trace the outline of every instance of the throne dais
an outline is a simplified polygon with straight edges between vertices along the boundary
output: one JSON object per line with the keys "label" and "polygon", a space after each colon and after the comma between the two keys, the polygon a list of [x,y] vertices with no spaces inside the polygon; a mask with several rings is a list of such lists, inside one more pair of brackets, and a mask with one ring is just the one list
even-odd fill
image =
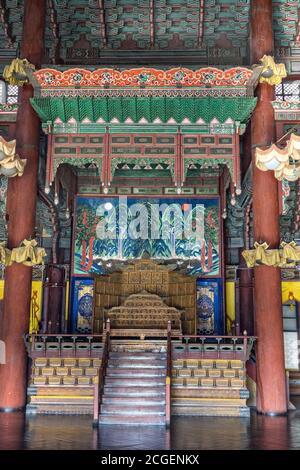
{"label": "throne dais", "polygon": [[142,340],[146,337],[163,337],[167,336],[167,329],[168,321],[171,321],[172,333],[176,335],[182,335],[181,319],[183,312],[174,307],[168,306],[158,295],[150,293],[144,290],[139,293],[129,295],[123,304],[120,306],[113,307],[105,312],[105,317],[110,320],[111,336],[139,336]]}

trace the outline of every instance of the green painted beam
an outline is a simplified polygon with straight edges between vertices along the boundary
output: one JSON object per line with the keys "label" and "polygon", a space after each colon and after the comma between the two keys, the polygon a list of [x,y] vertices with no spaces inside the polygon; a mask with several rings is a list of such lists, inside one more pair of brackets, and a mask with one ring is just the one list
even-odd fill
{"label": "green painted beam", "polygon": [[113,97],[93,98],[77,97],[73,98],[67,97],[54,98],[50,97],[36,98],[31,99],[32,106],[38,114],[43,122],[53,122],[58,119],[63,123],[67,123],[73,120],[79,123],[88,118],[90,122],[123,124],[131,120],[133,124],[142,123],[152,123],[158,119],[164,124],[180,124],[184,119],[188,119],[193,125],[202,119],[207,125],[215,118],[222,124],[228,119],[242,123],[247,122],[256,104],[256,98],[250,97],[220,98],[209,97],[205,98],[189,97],[135,97],[131,98],[125,97]]}

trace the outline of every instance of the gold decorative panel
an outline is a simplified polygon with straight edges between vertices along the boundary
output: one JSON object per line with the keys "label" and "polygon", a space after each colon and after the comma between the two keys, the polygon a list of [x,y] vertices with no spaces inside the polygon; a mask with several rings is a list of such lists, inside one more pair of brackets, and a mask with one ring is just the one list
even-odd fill
{"label": "gold decorative panel", "polygon": [[182,330],[184,334],[194,334],[196,325],[196,279],[190,276],[173,272],[168,269],[168,267],[157,263],[151,260],[146,260],[142,259],[133,262],[127,265],[121,272],[117,272],[110,275],[102,276],[95,275],[95,288],[94,317],[94,334],[102,331],[103,320],[105,319],[105,311],[123,304],[127,297],[133,294],[138,294],[143,291],[158,295],[168,305],[174,307],[182,311]]}

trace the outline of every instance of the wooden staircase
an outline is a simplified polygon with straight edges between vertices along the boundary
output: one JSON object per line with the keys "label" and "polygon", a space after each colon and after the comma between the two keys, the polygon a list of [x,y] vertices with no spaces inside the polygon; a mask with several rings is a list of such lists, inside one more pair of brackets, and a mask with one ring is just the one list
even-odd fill
{"label": "wooden staircase", "polygon": [[143,347],[143,341],[135,346],[137,347],[120,348],[112,346],[112,350],[109,355],[103,392],[100,409],[99,424],[154,425],[165,425],[165,393],[166,371],[166,352],[160,352],[148,346]]}

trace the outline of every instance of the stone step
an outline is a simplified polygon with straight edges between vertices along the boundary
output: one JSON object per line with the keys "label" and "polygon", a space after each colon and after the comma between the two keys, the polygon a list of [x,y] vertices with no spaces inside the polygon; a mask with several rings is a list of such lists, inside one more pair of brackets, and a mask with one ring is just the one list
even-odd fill
{"label": "stone step", "polygon": [[199,407],[190,407],[172,406],[172,415],[175,416],[223,416],[250,417],[250,409],[247,407],[229,407],[223,406],[217,407],[213,406]]}
{"label": "stone step", "polygon": [[295,370],[292,371],[291,369],[289,372],[289,378],[299,378],[300,380],[300,369],[299,371]]}
{"label": "stone step", "polygon": [[240,398],[245,399],[249,398],[249,391],[246,389],[237,389],[229,387],[227,388],[221,388],[213,387],[209,388],[203,387],[194,388],[182,387],[180,388],[172,388],[172,398],[180,398],[182,397],[187,398],[191,397],[192,398],[212,398],[235,399]]}
{"label": "stone step", "polygon": [[197,408],[202,407],[246,407],[246,399],[232,399],[216,398],[212,397],[210,398],[172,398],[172,406],[176,406],[193,408],[193,407]]}
{"label": "stone step", "polygon": [[137,405],[133,403],[129,405],[119,404],[101,404],[101,415],[105,414],[109,414],[124,415],[131,417],[131,416],[150,415],[156,414],[165,415],[165,406],[160,404],[154,405]]}
{"label": "stone step", "polygon": [[166,366],[166,361],[167,360],[158,358],[152,359],[151,358],[134,360],[130,359],[117,358],[113,359],[109,359],[108,367],[129,368],[144,368],[146,369],[151,368],[149,369],[158,368],[165,368]]}
{"label": "stone step", "polygon": [[165,378],[155,377],[156,378],[148,377],[143,377],[139,378],[135,377],[130,378],[114,377],[106,377],[105,380],[105,385],[112,387],[129,387],[133,386],[152,387],[161,386],[165,385]]}
{"label": "stone step", "polygon": [[129,378],[132,377],[138,378],[149,377],[165,377],[166,373],[166,369],[147,369],[143,368],[139,369],[135,368],[130,369],[122,368],[117,368],[113,367],[115,368],[107,368],[106,374],[106,378],[111,377]]}
{"label": "stone step", "polygon": [[116,344],[114,345],[113,341],[114,341],[112,337],[111,348],[111,353],[140,354],[146,353],[162,355],[166,355],[167,347],[166,348],[166,343],[165,341],[163,346],[161,345],[154,346],[150,344],[151,345],[140,344],[136,344],[128,346],[124,345]]}
{"label": "stone step", "polygon": [[155,352],[148,352],[140,351],[126,352],[120,351],[122,352],[111,351],[109,355],[109,359],[124,359],[136,361],[143,360],[152,360],[156,359],[161,360],[166,360],[166,355],[165,353]]}
{"label": "stone step", "polygon": [[161,415],[153,415],[131,416],[123,415],[107,414],[105,415],[100,415],[99,420],[99,424],[105,424],[110,425],[115,424],[127,426],[128,425],[165,425],[165,416]]}
{"label": "stone step", "polygon": [[291,397],[292,396],[299,396],[300,394],[300,384],[298,385],[290,385],[289,389]]}
{"label": "stone step", "polygon": [[300,371],[289,371],[289,387],[290,395],[295,396],[299,396],[300,394]]}
{"label": "stone step", "polygon": [[141,395],[135,396],[125,396],[106,394],[106,392],[102,398],[102,404],[121,405],[119,406],[128,405],[136,405],[134,406],[143,405],[165,405],[165,399],[164,395],[158,396],[154,395],[146,396]]}
{"label": "stone step", "polygon": [[26,408],[26,414],[57,414],[86,415],[93,415],[93,405],[86,405],[80,404],[82,405],[68,404],[29,404]]}
{"label": "stone step", "polygon": [[94,386],[79,386],[73,387],[61,385],[59,386],[52,386],[46,385],[48,386],[31,386],[27,388],[27,396],[33,396],[40,395],[38,396],[48,395],[46,396],[55,395],[71,395],[71,396],[75,395],[80,396],[93,395],[94,391]]}
{"label": "stone step", "polygon": [[53,405],[60,404],[72,404],[76,405],[87,404],[93,404],[93,396],[81,397],[75,396],[71,397],[63,396],[49,396],[51,397],[43,396],[32,396],[30,399],[30,404],[49,404]]}
{"label": "stone step", "polygon": [[126,387],[118,386],[104,385],[104,395],[112,397],[112,396],[121,397],[139,397],[137,398],[146,397],[161,397],[161,396],[165,397],[165,386],[128,386]]}

